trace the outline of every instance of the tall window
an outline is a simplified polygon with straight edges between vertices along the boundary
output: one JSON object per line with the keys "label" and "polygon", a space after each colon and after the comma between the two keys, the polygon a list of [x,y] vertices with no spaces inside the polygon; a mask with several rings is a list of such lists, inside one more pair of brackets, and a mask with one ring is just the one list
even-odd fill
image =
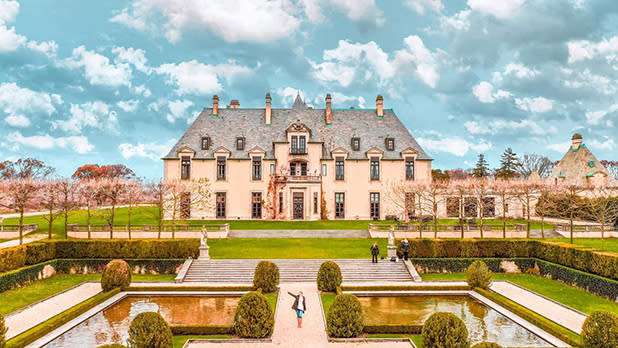
{"label": "tall window", "polygon": [[202,137],[201,140],[201,146],[202,150],[208,150],[210,146],[210,137]]}
{"label": "tall window", "polygon": [[191,158],[188,156],[182,156],[181,159],[181,179],[190,179],[191,165]]}
{"label": "tall window", "polygon": [[180,201],[180,218],[183,219],[189,219],[191,216],[191,211],[190,213],[191,205],[191,193],[189,192],[184,192],[181,194]]}
{"label": "tall window", "polygon": [[283,213],[283,207],[284,201],[283,192],[279,192],[279,209],[278,209],[280,214]]}
{"label": "tall window", "polygon": [[239,150],[244,150],[245,146],[245,138],[243,137],[240,137],[236,138],[236,149]]}
{"label": "tall window", "polygon": [[469,217],[476,218],[478,214],[477,212],[478,208],[478,199],[475,197],[469,197],[464,199],[464,211],[465,217]]}
{"label": "tall window", "polygon": [[405,174],[406,180],[414,180],[414,162],[413,158],[406,158],[405,163]]}
{"label": "tall window", "polygon": [[372,219],[376,220],[380,218],[380,194],[376,192],[372,192],[371,194],[370,192],[370,213],[371,219]]}
{"label": "tall window", "polygon": [[351,146],[353,151],[359,151],[360,149],[360,138],[354,137],[351,141]]}
{"label": "tall window", "polygon": [[317,214],[318,212],[318,193],[316,192],[314,192],[313,196],[313,200],[314,214]]}
{"label": "tall window", "polygon": [[216,217],[219,218],[225,218],[226,216],[226,193],[224,192],[217,192],[216,195]]}
{"label": "tall window", "polygon": [[217,180],[225,180],[226,176],[226,159],[224,156],[220,156],[218,157],[217,158]]}
{"label": "tall window", "polygon": [[386,138],[385,141],[386,149],[389,151],[394,151],[395,149],[395,147],[394,138]]}
{"label": "tall window", "polygon": [[343,157],[338,157],[336,158],[335,169],[336,175],[335,179],[338,180],[344,180],[344,161]]}
{"label": "tall window", "polygon": [[270,164],[270,174],[273,175],[275,174],[275,164]]}
{"label": "tall window", "polygon": [[262,217],[262,193],[260,192],[253,192],[252,195],[252,218],[255,219],[261,219]]}
{"label": "tall window", "polygon": [[306,140],[305,136],[299,136],[299,152],[297,153],[304,154],[307,152],[306,149]]}
{"label": "tall window", "polygon": [[262,176],[262,164],[261,157],[253,157],[252,164],[252,179],[255,180],[261,180]]}
{"label": "tall window", "polygon": [[341,219],[345,218],[345,194],[343,193],[335,193],[335,218],[339,218]]}
{"label": "tall window", "polygon": [[298,136],[292,136],[291,139],[291,153],[294,154],[298,153]]}
{"label": "tall window", "polygon": [[495,217],[495,205],[496,207],[495,201],[495,197],[485,197],[483,200],[483,217]]}
{"label": "tall window", "polygon": [[308,167],[306,162],[291,162],[290,165],[290,175],[295,176],[295,175],[306,176],[308,172]]}
{"label": "tall window", "polygon": [[327,166],[326,164],[322,164],[322,176],[327,176]]}
{"label": "tall window", "polygon": [[372,157],[370,163],[370,176],[371,180],[379,180],[379,158],[377,157]]}

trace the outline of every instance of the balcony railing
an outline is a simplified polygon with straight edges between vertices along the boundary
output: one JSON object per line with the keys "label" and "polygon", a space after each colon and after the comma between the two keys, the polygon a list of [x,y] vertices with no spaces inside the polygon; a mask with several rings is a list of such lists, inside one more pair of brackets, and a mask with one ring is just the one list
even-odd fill
{"label": "balcony railing", "polygon": [[291,148],[290,150],[290,154],[297,155],[306,155],[307,153],[307,149],[305,148]]}
{"label": "balcony railing", "polygon": [[317,175],[278,175],[277,178],[278,180],[290,182],[321,182],[321,176]]}

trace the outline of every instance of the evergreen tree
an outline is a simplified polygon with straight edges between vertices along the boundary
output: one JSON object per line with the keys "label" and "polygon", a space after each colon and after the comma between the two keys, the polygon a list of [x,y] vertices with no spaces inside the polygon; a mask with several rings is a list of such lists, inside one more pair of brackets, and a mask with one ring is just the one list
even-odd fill
{"label": "evergreen tree", "polygon": [[518,176],[517,171],[521,165],[518,158],[516,152],[515,154],[510,147],[505,150],[506,151],[502,154],[500,164],[501,164],[500,168],[496,169],[495,174],[496,178],[506,179],[510,179]]}
{"label": "evergreen tree", "polygon": [[484,178],[489,176],[490,174],[488,163],[485,159],[484,154],[479,154],[479,158],[473,171],[473,176],[479,178]]}

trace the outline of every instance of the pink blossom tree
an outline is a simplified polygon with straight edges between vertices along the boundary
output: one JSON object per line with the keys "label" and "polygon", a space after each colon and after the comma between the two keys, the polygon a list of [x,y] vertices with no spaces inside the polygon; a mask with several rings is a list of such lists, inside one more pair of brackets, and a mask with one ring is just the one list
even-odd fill
{"label": "pink blossom tree", "polygon": [[104,198],[102,193],[103,191],[103,179],[89,179],[79,181],[77,192],[78,196],[78,203],[85,205],[87,214],[87,225],[88,239],[91,239],[93,210],[95,212],[97,207],[101,206]]}
{"label": "pink blossom tree", "polygon": [[123,201],[127,206],[127,219],[128,217],[127,226],[128,238],[131,239],[131,235],[133,210],[136,205],[143,202],[145,197],[144,192],[144,188],[141,180],[137,179],[130,179],[125,182],[126,187],[125,188],[123,197]]}
{"label": "pink blossom tree", "polygon": [[68,231],[69,213],[74,210],[79,208],[78,189],[78,182],[71,179],[66,178],[58,181],[59,191],[59,206],[62,216],[64,226],[64,230],[65,238],[68,238]]}
{"label": "pink blossom tree", "polygon": [[514,191],[513,183],[511,180],[503,179],[495,179],[491,185],[491,191],[499,198],[501,206],[501,212],[502,226],[503,238],[507,238],[506,237],[508,206],[513,199]]}
{"label": "pink blossom tree", "polygon": [[105,203],[109,205],[109,208],[106,213],[104,217],[107,222],[110,229],[110,239],[113,239],[114,226],[116,210],[117,207],[121,202],[123,196],[126,192],[127,189],[126,180],[122,178],[108,178],[102,182],[101,189],[101,194],[105,201]]}
{"label": "pink blossom tree", "polygon": [[6,190],[6,196],[4,201],[2,202],[3,206],[18,213],[19,215],[19,241],[20,245],[23,244],[23,229],[24,213],[29,209],[34,209],[38,207],[38,202],[37,197],[42,186],[40,180],[32,178],[13,177],[7,180],[5,184]]}
{"label": "pink blossom tree", "polygon": [[60,203],[60,186],[58,180],[46,180],[41,182],[41,188],[38,197],[38,206],[46,210],[47,214],[42,216],[48,222],[48,239],[52,239],[53,229],[53,224],[57,217],[61,216],[61,211],[58,210]]}

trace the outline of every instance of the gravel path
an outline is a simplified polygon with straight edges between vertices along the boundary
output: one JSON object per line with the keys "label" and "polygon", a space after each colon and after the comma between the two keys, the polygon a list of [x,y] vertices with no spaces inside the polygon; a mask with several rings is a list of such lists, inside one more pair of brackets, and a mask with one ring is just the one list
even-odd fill
{"label": "gravel path", "polygon": [[[37,241],[47,238],[49,236],[46,234],[31,234],[23,238],[23,244],[31,243]],[[12,247],[20,245],[19,244],[19,239],[13,239],[8,241],[0,243],[0,249]]]}

